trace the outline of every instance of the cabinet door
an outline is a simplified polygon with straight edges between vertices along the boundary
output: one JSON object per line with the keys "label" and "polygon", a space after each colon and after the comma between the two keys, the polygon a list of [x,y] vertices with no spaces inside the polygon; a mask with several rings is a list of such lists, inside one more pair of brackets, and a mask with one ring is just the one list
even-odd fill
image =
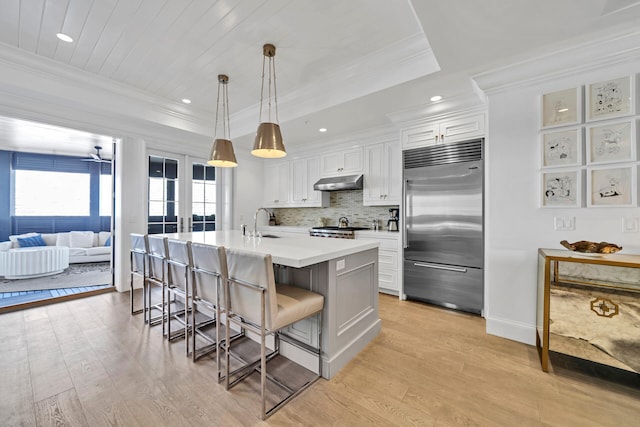
{"label": "cabinet door", "polygon": [[302,204],[306,201],[308,189],[307,174],[307,159],[298,159],[291,162],[291,200],[293,204]]}
{"label": "cabinet door", "polygon": [[363,153],[362,148],[355,148],[321,155],[320,160],[320,172],[321,176],[326,177],[355,174],[362,173],[363,167]]}
{"label": "cabinet door", "polygon": [[435,145],[440,132],[439,124],[435,123],[418,126],[401,130],[401,141],[403,149],[407,149]]}
{"label": "cabinet door", "polygon": [[362,173],[363,169],[363,151],[361,147],[354,149],[343,151],[343,155],[342,168],[341,173],[346,175]]}
{"label": "cabinet door", "polygon": [[365,147],[365,170],[363,194],[363,203],[366,205],[374,205],[382,202],[383,194],[384,193],[383,184],[385,172],[385,144],[377,144]]}
{"label": "cabinet door", "polygon": [[484,115],[483,113],[478,114],[451,120],[440,122],[440,142],[444,143],[460,141],[476,137],[480,137],[484,135],[485,128]]}
{"label": "cabinet door", "polygon": [[377,144],[365,147],[365,176],[363,198],[363,205],[374,205],[383,206],[399,204],[401,197],[401,180],[402,175],[400,159],[400,150],[398,144],[390,142],[389,143]]}
{"label": "cabinet door", "polygon": [[279,207],[286,206],[289,201],[289,162],[274,163],[270,163],[264,166],[264,207]]}

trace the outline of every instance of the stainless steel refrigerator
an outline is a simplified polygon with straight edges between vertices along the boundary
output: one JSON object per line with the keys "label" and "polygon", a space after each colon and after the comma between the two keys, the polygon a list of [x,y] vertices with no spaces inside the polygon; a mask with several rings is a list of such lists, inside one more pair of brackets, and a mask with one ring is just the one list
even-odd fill
{"label": "stainless steel refrigerator", "polygon": [[408,150],[403,153],[404,177],[404,291],[408,298],[479,314],[482,314],[484,289],[483,282],[483,139],[462,142],[441,144],[429,147]]}

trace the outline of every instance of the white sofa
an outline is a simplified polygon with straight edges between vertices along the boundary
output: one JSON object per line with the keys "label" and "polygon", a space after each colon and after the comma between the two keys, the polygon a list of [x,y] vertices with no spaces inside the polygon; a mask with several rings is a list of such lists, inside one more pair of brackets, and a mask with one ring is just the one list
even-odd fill
{"label": "white sofa", "polygon": [[[42,233],[41,236],[47,246],[64,246],[69,248],[69,263],[77,263],[100,262],[110,261],[111,257],[111,245],[106,246],[107,240],[111,237],[111,232],[100,232],[96,233],[89,231],[70,231],[72,232],[50,233]],[[30,233],[22,235],[17,235],[9,236],[9,241],[0,243],[0,251],[6,251],[10,249],[19,248],[18,238],[35,236],[41,233]]]}

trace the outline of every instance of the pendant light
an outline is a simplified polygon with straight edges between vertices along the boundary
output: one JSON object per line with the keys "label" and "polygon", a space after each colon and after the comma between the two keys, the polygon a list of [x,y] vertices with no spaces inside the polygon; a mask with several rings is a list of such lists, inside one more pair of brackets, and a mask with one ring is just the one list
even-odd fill
{"label": "pendant light", "polygon": [[[216,116],[214,134],[214,141],[207,164],[218,167],[236,167],[237,163],[232,143],[230,139],[229,114],[228,91],[228,76],[222,74],[218,76],[218,90],[216,110]],[[222,138],[217,138],[218,134],[218,121],[220,106],[220,100],[222,92]]]}
{"label": "pendant light", "polygon": [[[286,151],[283,142],[278,119],[275,66],[275,58],[276,49],[274,45],[266,43],[263,47],[263,61],[262,80],[260,104],[260,123],[257,131],[253,148],[251,154],[258,157],[267,158],[277,158],[286,156]],[[267,96],[268,116],[266,121],[262,122],[262,114],[265,86],[265,65],[268,66]],[[274,117],[272,122],[271,101],[273,97],[274,106]],[[273,96],[272,94],[272,85],[273,87]]]}

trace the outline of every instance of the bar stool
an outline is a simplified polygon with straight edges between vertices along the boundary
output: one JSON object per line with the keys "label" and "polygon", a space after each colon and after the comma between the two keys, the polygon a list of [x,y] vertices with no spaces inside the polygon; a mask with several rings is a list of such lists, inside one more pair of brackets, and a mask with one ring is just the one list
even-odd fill
{"label": "bar stool", "polygon": [[[145,288],[146,296],[146,302],[145,311],[146,315],[145,322],[152,326],[162,323],[163,336],[165,333],[165,312],[166,298],[165,293],[168,273],[167,264],[167,257],[168,251],[167,238],[157,235],[147,235],[148,247],[148,275]],[[162,298],[161,303],[152,304],[152,286],[158,287],[161,291]],[[152,310],[160,310],[160,315],[152,317]]]}
{"label": "bar stool", "polygon": [[[264,420],[308,387],[320,377],[322,369],[320,332],[322,327],[322,312],[324,305],[324,296],[298,287],[275,283],[274,270],[271,255],[266,255],[227,249],[227,261],[229,274],[226,287],[226,322],[225,383],[227,390],[246,378],[257,369],[261,375],[261,418]],[[283,328],[314,315],[319,315],[318,330],[318,348],[313,350],[319,361],[318,374],[295,390],[288,387],[272,376],[267,374],[267,361],[279,354],[279,330]],[[231,322],[260,336],[260,360],[246,365],[230,373],[230,355],[233,355],[229,334]],[[287,392],[287,396],[270,409],[266,411],[266,384],[267,378]],[[274,335],[275,349],[267,356],[265,340],[268,335]],[[305,350],[310,351],[309,346],[289,338],[286,340]],[[230,375],[240,375],[231,382]]]}
{"label": "bar stool", "polygon": [[[167,336],[168,340],[185,337],[186,354],[189,355],[189,329],[188,314],[190,305],[189,284],[189,278],[191,271],[192,262],[191,255],[191,242],[179,240],[167,239],[167,267],[168,273],[166,279],[166,314]],[[171,325],[174,320],[178,322],[182,325],[182,330],[172,333],[171,329]],[[178,309],[180,303],[184,303],[182,308]],[[179,310],[173,312],[172,307]]]}
{"label": "bar stool", "polygon": [[[217,375],[218,382],[222,380],[221,372],[219,347],[224,338],[220,336],[220,317],[224,309],[224,283],[228,277],[226,256],[224,247],[195,243],[191,243],[192,252],[191,309],[191,323],[194,333],[191,352],[194,363],[201,357],[216,351]],[[230,342],[245,335],[244,331],[242,330],[229,337]],[[215,322],[215,336],[206,332],[206,328]],[[200,348],[196,345],[198,336],[208,343]],[[205,320],[197,322],[197,316],[203,317]]]}
{"label": "bar stool", "polygon": [[131,315],[139,314],[143,312],[146,305],[146,296],[143,289],[143,308],[139,309],[134,309],[134,277],[141,277],[143,282],[143,288],[147,278],[147,255],[148,249],[147,236],[142,234],[130,233],[130,240],[131,244],[130,253],[130,297]]}

